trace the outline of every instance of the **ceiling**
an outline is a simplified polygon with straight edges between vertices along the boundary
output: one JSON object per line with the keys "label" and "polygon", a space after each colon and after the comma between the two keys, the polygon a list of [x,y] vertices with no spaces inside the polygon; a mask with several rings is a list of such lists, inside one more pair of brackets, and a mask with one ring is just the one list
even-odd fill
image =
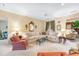
{"label": "ceiling", "polygon": [[66,16],[76,12],[78,12],[79,6],[79,4],[77,3],[7,3],[5,4],[1,3],[0,5],[0,9],[3,10],[14,13],[22,15],[31,17],[36,18],[42,20],[46,19],[47,18],[52,18],[52,19],[56,17]]}

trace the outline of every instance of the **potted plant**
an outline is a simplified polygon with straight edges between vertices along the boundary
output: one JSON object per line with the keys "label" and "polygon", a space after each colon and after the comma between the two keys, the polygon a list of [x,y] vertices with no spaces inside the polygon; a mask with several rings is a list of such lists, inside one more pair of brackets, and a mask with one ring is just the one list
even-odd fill
{"label": "potted plant", "polygon": [[71,26],[75,29],[76,33],[77,31],[79,35],[79,20],[75,20],[77,21],[73,22],[73,26]]}

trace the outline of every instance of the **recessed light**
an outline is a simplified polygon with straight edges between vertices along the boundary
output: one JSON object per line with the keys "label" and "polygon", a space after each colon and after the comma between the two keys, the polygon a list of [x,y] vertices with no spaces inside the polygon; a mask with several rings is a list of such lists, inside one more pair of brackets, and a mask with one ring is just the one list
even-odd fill
{"label": "recessed light", "polygon": [[61,3],[61,6],[64,6],[64,3]]}

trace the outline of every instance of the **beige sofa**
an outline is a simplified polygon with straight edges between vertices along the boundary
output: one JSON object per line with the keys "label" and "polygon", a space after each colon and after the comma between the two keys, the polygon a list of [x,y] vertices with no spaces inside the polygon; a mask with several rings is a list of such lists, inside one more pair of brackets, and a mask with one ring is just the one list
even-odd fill
{"label": "beige sofa", "polygon": [[76,39],[76,37],[77,35],[73,33],[69,33],[71,34],[67,34],[66,37],[68,39]]}

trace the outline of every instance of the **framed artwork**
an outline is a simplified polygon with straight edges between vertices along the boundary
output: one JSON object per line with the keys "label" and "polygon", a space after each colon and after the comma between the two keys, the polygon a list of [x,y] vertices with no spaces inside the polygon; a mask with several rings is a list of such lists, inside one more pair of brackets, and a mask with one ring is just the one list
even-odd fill
{"label": "framed artwork", "polygon": [[29,24],[29,31],[32,31],[30,32],[34,31],[35,27],[34,22],[31,21]]}
{"label": "framed artwork", "polygon": [[57,25],[57,30],[61,30],[61,25]]}
{"label": "framed artwork", "polygon": [[25,26],[25,27],[27,31],[27,23]]}
{"label": "framed artwork", "polygon": [[37,25],[35,25],[35,30],[37,27]]}

